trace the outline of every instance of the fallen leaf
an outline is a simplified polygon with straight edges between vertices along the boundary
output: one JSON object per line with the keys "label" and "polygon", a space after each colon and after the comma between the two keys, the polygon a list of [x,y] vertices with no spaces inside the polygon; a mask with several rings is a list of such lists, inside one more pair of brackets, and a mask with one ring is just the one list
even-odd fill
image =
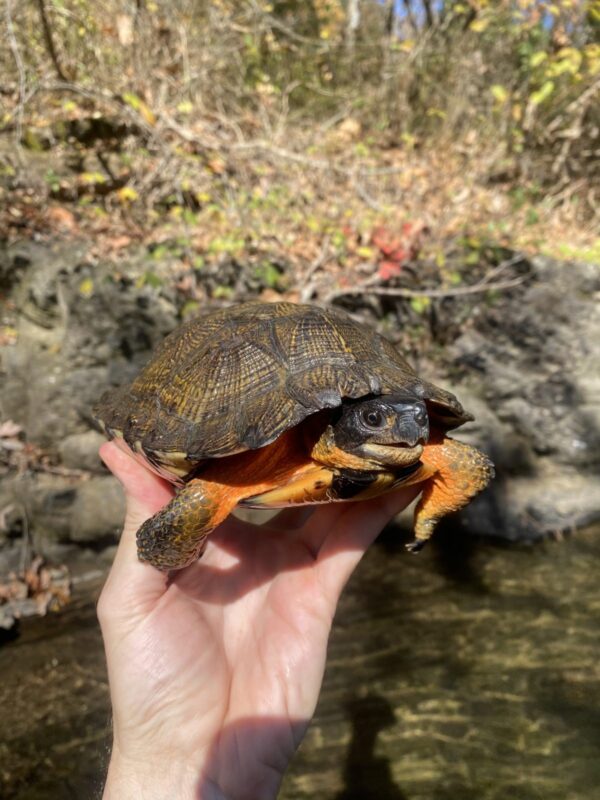
{"label": "fallen leaf", "polygon": [[130,245],[132,240],[130,236],[126,235],[121,235],[108,239],[107,243],[111,250],[116,251],[122,250]]}
{"label": "fallen leaf", "polygon": [[18,436],[23,430],[21,426],[11,420],[8,420],[0,424],[0,438],[12,438]]}
{"label": "fallen leaf", "polygon": [[0,328],[0,346],[14,345],[16,343],[18,336],[17,331],[14,327],[10,326],[4,326]]}
{"label": "fallen leaf", "polygon": [[123,46],[130,46],[133,42],[133,18],[127,14],[118,14],[116,17],[116,26],[119,43]]}
{"label": "fallen leaf", "polygon": [[77,224],[74,214],[66,208],[59,206],[51,206],[46,213],[46,219],[50,226],[66,232],[72,232],[76,230]]}
{"label": "fallen leaf", "polygon": [[402,271],[402,262],[385,260],[380,262],[378,269],[378,275],[383,280],[388,280],[391,278],[399,276]]}

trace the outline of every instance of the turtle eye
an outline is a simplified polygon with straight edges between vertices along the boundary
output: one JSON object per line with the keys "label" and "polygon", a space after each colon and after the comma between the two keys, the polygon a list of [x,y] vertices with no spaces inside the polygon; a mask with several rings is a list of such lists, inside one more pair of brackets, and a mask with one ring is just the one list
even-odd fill
{"label": "turtle eye", "polygon": [[373,410],[369,409],[362,412],[361,416],[362,420],[368,427],[376,429],[383,427],[385,420],[384,415],[378,410]]}

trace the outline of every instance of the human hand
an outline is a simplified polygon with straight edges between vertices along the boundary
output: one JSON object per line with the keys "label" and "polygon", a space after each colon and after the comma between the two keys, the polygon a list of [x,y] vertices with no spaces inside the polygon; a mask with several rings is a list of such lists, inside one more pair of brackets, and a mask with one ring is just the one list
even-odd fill
{"label": "human hand", "polygon": [[253,800],[275,798],[285,771],[310,722],[321,686],[331,623],[341,591],[365,551],[391,517],[407,505],[420,490],[414,486],[362,503],[346,503],[287,510],[261,527],[230,518],[212,533],[201,561],[168,576],[136,558],[135,530],[172,498],[173,488],[110,442],[101,447],[101,457],[126,490],[127,510],[123,533],[113,565],[97,607],[105,644],[113,711],[113,748],[103,800],[155,800]]}

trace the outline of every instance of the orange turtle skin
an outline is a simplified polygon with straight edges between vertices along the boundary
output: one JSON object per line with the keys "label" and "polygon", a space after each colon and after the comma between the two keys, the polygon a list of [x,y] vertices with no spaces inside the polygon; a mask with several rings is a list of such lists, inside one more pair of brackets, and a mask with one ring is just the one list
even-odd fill
{"label": "orange turtle skin", "polygon": [[[221,310],[186,323],[169,335],[132,384],[107,392],[93,412],[107,436],[180,488],[171,502],[138,529],[137,538],[139,558],[163,570],[183,568],[201,555],[207,536],[239,504],[261,508],[367,499],[404,485],[423,484],[422,496],[415,512],[415,540],[409,547],[416,551],[429,538],[439,518],[466,505],[488,483],[494,469],[482,452],[448,437],[445,433],[471,419],[454,395],[421,379],[386,339],[341,312],[288,303],[248,304]],[[341,411],[396,396],[427,417],[427,435],[409,442],[397,434],[390,440],[373,438],[358,449],[339,442],[334,431]]]}
{"label": "orange turtle skin", "polygon": [[209,463],[196,479],[192,479],[167,507],[145,523],[136,534],[139,558],[163,569],[180,568],[194,562],[202,553],[207,537],[231,512],[238,504],[256,508],[280,508],[286,506],[364,500],[403,486],[423,483],[423,490],[414,514],[415,538],[407,547],[413,552],[418,551],[430,537],[438,521],[447,514],[461,509],[486,486],[494,471],[489,459],[477,449],[436,433],[423,449],[416,471],[404,478],[389,469],[369,474],[369,482],[351,497],[339,497],[336,492],[336,477],[344,475],[348,461],[354,474],[355,459],[345,459],[335,452],[338,467],[327,466],[305,456],[297,429],[292,429],[267,447]]}

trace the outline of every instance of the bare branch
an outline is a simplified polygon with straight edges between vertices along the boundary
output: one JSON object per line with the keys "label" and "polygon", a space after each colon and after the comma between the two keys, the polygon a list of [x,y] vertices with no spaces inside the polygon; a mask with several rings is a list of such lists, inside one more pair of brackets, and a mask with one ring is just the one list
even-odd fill
{"label": "bare branch", "polygon": [[26,79],[25,67],[20,52],[19,46],[15,35],[12,14],[12,0],[6,0],[5,13],[9,42],[18,72],[19,82],[19,99],[16,112],[16,120],[15,139],[18,157],[20,161],[22,160],[21,151],[21,144],[23,125],[23,117],[25,101]]}
{"label": "bare branch", "polygon": [[55,46],[44,0],[36,0],[40,15],[45,43],[56,73],[59,79],[66,82],[68,79],[60,63]]}
{"label": "bare branch", "polygon": [[320,252],[310,265],[302,277],[303,287],[300,293],[300,303],[308,302],[312,297],[316,287],[316,282],[311,280],[314,275],[327,261],[329,257],[329,249],[330,239],[327,235],[324,239]]}
{"label": "bare branch", "polygon": [[340,297],[357,295],[376,296],[390,296],[408,299],[427,297],[432,298],[440,298],[457,297],[482,293],[495,290],[506,290],[521,285],[529,276],[520,276],[502,281],[492,282],[492,279],[508,268],[522,261],[522,256],[516,255],[493,268],[479,281],[471,286],[415,290],[401,287],[386,287],[378,285],[379,279],[376,275],[353,287],[336,289],[330,292],[321,300],[325,303],[329,303]]}

